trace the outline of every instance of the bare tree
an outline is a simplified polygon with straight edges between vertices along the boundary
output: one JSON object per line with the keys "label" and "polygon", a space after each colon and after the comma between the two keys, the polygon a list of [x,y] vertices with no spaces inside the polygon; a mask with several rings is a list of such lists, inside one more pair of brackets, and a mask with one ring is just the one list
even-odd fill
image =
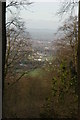
{"label": "bare tree", "polygon": [[[16,67],[20,65],[20,64],[23,59],[27,61],[28,59],[28,55],[31,54],[32,50],[30,42],[31,41],[27,39],[27,36],[25,39],[24,31],[21,30],[17,31],[16,30],[11,28],[9,32],[8,30],[7,37],[7,45],[6,54],[5,69],[5,79],[8,74],[9,76],[8,77],[12,76],[14,79],[14,77],[16,74]],[[22,76],[23,73],[25,73],[24,69],[23,72],[20,76]]]}
{"label": "bare tree", "polygon": [[[13,76],[13,79],[16,74],[15,70],[17,65],[19,65],[21,60],[24,59],[28,60],[27,59],[28,55],[31,54],[32,51],[31,46],[30,40],[30,36],[25,27],[25,23],[22,18],[21,18],[19,14],[22,9],[28,10],[27,9],[28,7],[27,6],[32,4],[32,2],[30,2],[27,0],[22,0],[24,1],[18,0],[19,1],[15,0],[8,0],[6,6],[6,15],[7,17],[9,13],[10,17],[10,19],[7,18],[6,25],[6,40],[7,38],[6,47],[6,51],[5,66],[5,78],[6,80],[7,76],[7,75],[11,75],[9,76],[8,77],[11,77],[11,80]],[[23,71],[17,79],[14,80],[16,81],[13,81],[14,83],[20,79],[25,73],[24,69]],[[16,13],[13,11],[17,11]]]}
{"label": "bare tree", "polygon": [[74,12],[78,6],[78,0],[74,0],[70,1],[66,1],[62,2],[61,6],[58,12],[56,13],[61,16],[71,13],[69,14],[73,15],[74,13]]}
{"label": "bare tree", "polygon": [[[71,2],[73,1],[65,2],[64,3],[59,12],[62,16],[63,14],[68,12],[72,13],[76,5],[78,6],[78,42],[77,55],[77,65],[78,79],[78,99],[80,102],[80,56],[79,51],[80,53],[80,0],[79,1],[79,2],[77,1],[75,1]],[[78,108],[78,120],[80,120],[80,103],[79,101]]]}
{"label": "bare tree", "polygon": [[70,16],[70,18],[69,18],[65,21],[63,26],[59,27],[56,34],[57,36],[59,33],[59,38],[60,38],[57,42],[56,44],[58,45],[58,49],[60,49],[59,46],[63,46],[65,49],[67,47],[68,50],[70,45],[71,48],[72,50],[73,61],[76,68],[77,66],[77,51],[78,37],[78,21],[77,16],[73,17],[74,16]]}

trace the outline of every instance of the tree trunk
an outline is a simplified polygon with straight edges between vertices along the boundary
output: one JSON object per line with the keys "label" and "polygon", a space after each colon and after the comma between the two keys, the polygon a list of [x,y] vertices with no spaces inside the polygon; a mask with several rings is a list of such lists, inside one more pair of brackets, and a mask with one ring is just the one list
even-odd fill
{"label": "tree trunk", "polygon": [[78,120],[80,120],[80,0],[79,2],[79,11],[78,15],[79,13],[78,18],[78,50],[77,53],[78,51],[77,58],[77,64],[78,78]]}
{"label": "tree trunk", "polygon": [[[2,102],[4,98],[4,79],[5,81],[4,76],[5,66],[5,62],[6,48],[6,41],[7,43],[6,38],[6,2],[2,2]],[[3,101],[2,103],[2,119],[3,117]],[[6,107],[6,106],[5,105],[5,107]]]}
{"label": "tree trunk", "polygon": [[6,48],[6,41],[7,43],[6,38],[6,2],[2,2],[2,15],[3,13],[2,18],[2,69],[3,67],[2,71],[2,75],[3,81],[2,80],[3,90],[4,88],[4,74],[5,66],[5,62]]}
{"label": "tree trunk", "polygon": [[0,1],[0,120],[2,117],[2,3]]}

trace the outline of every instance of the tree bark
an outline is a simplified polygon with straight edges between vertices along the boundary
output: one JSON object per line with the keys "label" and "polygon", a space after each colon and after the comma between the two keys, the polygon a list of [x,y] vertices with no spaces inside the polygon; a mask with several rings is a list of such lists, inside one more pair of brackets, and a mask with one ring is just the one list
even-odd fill
{"label": "tree bark", "polygon": [[77,57],[77,65],[78,79],[78,120],[80,120],[80,0],[79,2],[79,8],[78,15],[79,13],[78,18],[78,44]]}
{"label": "tree bark", "polygon": [[2,117],[2,3],[0,1],[0,120]]}
{"label": "tree bark", "polygon": [[6,41],[7,43],[6,38],[6,2],[2,2],[2,80],[3,78],[2,84],[3,90],[4,88],[4,74],[5,66],[5,62],[6,48]]}
{"label": "tree bark", "polygon": [[5,66],[5,62],[6,48],[6,41],[7,43],[6,38],[6,2],[2,2],[2,119],[3,117],[3,106],[4,92],[4,79],[5,81],[4,76]]}

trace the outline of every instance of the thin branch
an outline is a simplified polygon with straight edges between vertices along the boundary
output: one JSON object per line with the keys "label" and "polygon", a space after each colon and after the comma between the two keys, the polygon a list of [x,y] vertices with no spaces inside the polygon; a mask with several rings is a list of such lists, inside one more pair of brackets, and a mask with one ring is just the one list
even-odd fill
{"label": "thin branch", "polygon": [[13,7],[19,8],[21,6],[22,7],[28,5],[30,5],[34,2],[22,1],[17,2],[19,1],[12,1],[5,7],[7,8],[11,7],[15,6]]}
{"label": "thin branch", "polygon": [[66,2],[62,3],[62,7],[58,10],[57,15],[60,15],[62,19],[63,14],[64,15],[65,13],[65,15],[69,12],[70,12],[72,16],[73,11],[76,7],[77,5],[78,7],[78,2],[73,2],[75,1],[71,2]]}
{"label": "thin branch", "polygon": [[[22,80],[21,79],[24,75],[29,73],[31,70],[30,70],[26,72],[24,72],[20,75],[18,79],[14,80],[16,81],[12,83],[7,89],[11,88],[13,86],[18,82],[20,81],[18,80]],[[35,67],[35,69],[36,69],[36,68]]]}

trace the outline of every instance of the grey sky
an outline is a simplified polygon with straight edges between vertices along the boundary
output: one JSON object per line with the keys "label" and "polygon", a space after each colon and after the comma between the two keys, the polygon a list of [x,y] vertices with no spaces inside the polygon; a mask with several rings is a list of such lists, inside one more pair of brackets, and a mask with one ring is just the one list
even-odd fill
{"label": "grey sky", "polygon": [[60,16],[56,15],[56,13],[60,6],[60,3],[58,2],[36,2],[38,3],[33,3],[30,7],[29,5],[27,12],[26,10],[26,13],[24,9],[21,13],[22,18],[24,18],[24,20],[25,20],[27,24],[26,24],[28,28],[33,28],[48,29],[53,29],[58,26],[59,22],[59,17]]}
{"label": "grey sky", "polygon": [[[59,2],[60,0],[59,1],[57,0],[57,2],[54,1],[56,0],[52,0],[55,2],[36,2],[31,5],[27,7],[27,10],[22,10],[20,14],[20,17],[22,17],[26,24],[26,26],[29,30],[29,28],[46,29],[57,29],[59,25],[61,25],[60,16],[56,15],[56,13],[59,9],[61,6],[61,2]],[[9,13],[8,15],[8,19],[10,17]],[[13,11],[18,12],[18,11],[13,10]],[[30,1],[34,1],[36,0],[32,0]],[[64,20],[63,17],[62,19]],[[10,0],[6,0],[8,1]],[[50,0],[46,0],[48,1]],[[67,15],[66,16],[67,18]]]}

